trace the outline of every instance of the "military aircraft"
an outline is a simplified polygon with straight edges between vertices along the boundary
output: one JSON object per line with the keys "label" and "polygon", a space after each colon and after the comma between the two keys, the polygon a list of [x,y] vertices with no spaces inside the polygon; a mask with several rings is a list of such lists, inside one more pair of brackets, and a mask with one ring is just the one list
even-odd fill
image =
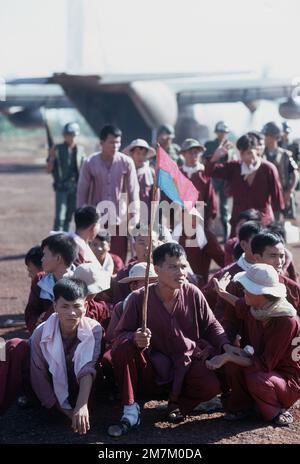
{"label": "military aircraft", "polygon": [[44,78],[27,78],[8,81],[6,85],[6,100],[0,102],[0,111],[8,117],[11,122],[18,126],[29,127],[44,124],[40,108],[77,108],[97,135],[101,127],[106,123],[116,124],[124,131],[124,144],[137,137],[153,140],[153,135],[160,124],[168,124],[175,125],[180,138],[194,135],[187,133],[188,122],[195,122],[192,109],[197,104],[236,102],[243,102],[250,112],[255,112],[260,100],[278,100],[280,115],[285,118],[300,118],[300,106],[297,102],[298,80],[263,78],[238,72],[233,74],[200,75],[195,73],[190,74],[104,75],[75,75],[63,73]]}

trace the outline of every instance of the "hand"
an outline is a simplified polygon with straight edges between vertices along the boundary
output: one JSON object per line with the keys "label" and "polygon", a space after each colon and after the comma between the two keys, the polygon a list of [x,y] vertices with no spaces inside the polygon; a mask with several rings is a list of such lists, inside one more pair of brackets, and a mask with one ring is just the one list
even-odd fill
{"label": "hand", "polygon": [[74,409],[72,421],[72,426],[74,433],[79,433],[80,435],[85,434],[86,434],[88,430],[90,430],[89,416],[89,412],[86,404],[81,407],[77,409],[77,408]]}
{"label": "hand", "polygon": [[226,353],[223,354],[214,356],[212,359],[206,361],[205,364],[207,368],[211,370],[215,370],[220,368],[227,362],[227,358]]}
{"label": "hand", "polygon": [[48,159],[49,161],[53,162],[55,160],[56,156],[56,151],[54,146],[50,148],[48,154],[49,152]]}
{"label": "hand", "polygon": [[206,346],[206,347],[202,349],[198,347],[196,347],[193,353],[192,357],[202,362],[205,362],[211,354],[211,348],[210,346]]}
{"label": "hand", "polygon": [[218,147],[211,158],[211,162],[216,162],[218,161],[226,155],[228,154],[228,150],[225,146],[222,146]]}
{"label": "hand", "polygon": [[134,334],[134,343],[136,344],[138,348],[143,348],[141,349],[147,348],[150,346],[151,334],[151,332],[147,327],[144,333],[140,327]]}
{"label": "hand", "polygon": [[228,285],[231,280],[231,276],[230,276],[229,272],[226,272],[221,279],[217,280],[216,278],[213,278],[214,287],[217,294],[219,294],[225,291]]}
{"label": "hand", "polygon": [[[234,346],[229,344],[224,344],[223,347],[224,352],[230,355],[238,356],[247,357],[247,355],[244,351],[243,349],[238,346]],[[236,340],[235,341],[236,343]]]}

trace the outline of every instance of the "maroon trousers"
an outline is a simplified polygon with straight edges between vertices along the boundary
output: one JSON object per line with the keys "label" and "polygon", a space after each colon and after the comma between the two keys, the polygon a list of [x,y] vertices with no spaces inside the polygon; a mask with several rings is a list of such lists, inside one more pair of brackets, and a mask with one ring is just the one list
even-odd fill
{"label": "maroon trousers", "polygon": [[[112,361],[116,380],[120,390],[122,405],[129,405],[134,403],[137,392],[141,393],[145,396],[153,397],[161,393],[165,388],[156,384],[155,381],[156,373],[146,353],[141,352],[131,340],[122,340],[115,343],[112,349]],[[193,360],[184,380],[183,388],[179,400],[179,407],[182,413],[186,414],[190,412],[200,403],[209,400],[217,395],[221,390],[220,383],[216,375],[213,371],[209,370],[199,361]]]}
{"label": "maroon trousers", "polygon": [[6,411],[16,399],[18,395],[24,392],[24,383],[29,383],[29,369],[30,355],[29,346],[28,341],[15,338],[6,342],[6,361],[0,361],[0,415]]}
{"label": "maroon trousers", "polygon": [[274,371],[269,372],[255,371],[251,368],[244,368],[231,363],[227,363],[225,368],[228,382],[231,388],[231,393],[226,406],[227,411],[236,412],[246,410],[252,408],[256,404],[264,418],[269,421],[276,417],[280,412],[282,408],[286,409],[292,406],[300,397],[300,391],[295,390],[288,386],[287,381],[278,373]]}

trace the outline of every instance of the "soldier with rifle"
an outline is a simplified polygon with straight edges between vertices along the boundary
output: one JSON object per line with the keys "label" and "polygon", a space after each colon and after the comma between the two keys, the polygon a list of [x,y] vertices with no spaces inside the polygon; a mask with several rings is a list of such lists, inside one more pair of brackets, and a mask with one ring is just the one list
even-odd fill
{"label": "soldier with rifle", "polygon": [[76,194],[80,168],[85,158],[84,148],[76,143],[76,138],[80,133],[78,124],[74,122],[70,122],[65,125],[63,131],[63,135],[64,141],[59,144],[54,144],[47,122],[45,121],[47,133],[49,152],[47,160],[47,172],[52,174],[54,179],[53,187],[55,192],[55,213],[54,230],[58,231],[62,230],[68,232],[72,218],[76,208]]}

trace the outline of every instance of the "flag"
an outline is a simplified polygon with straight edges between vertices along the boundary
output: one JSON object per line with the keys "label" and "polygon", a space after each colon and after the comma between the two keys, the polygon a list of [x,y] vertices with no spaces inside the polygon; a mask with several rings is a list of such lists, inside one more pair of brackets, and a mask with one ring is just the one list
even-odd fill
{"label": "flag", "polygon": [[191,214],[195,214],[193,210],[196,202],[198,200],[199,194],[198,190],[194,187],[193,183],[180,171],[177,165],[163,149],[162,147],[158,146],[157,151],[157,185],[165,194],[171,200],[179,204],[184,208],[188,210]]}
{"label": "flag", "polygon": [[[189,214],[196,215],[202,220],[204,219],[195,207],[195,205],[199,197],[199,193],[193,184],[179,169],[177,165],[163,149],[163,148],[158,145],[157,150],[157,186],[164,192],[166,196],[174,202],[179,204],[182,208],[187,210]],[[196,237],[198,245],[201,250],[207,243],[207,239],[202,225],[198,224],[196,228]],[[182,234],[182,222],[175,225],[172,237],[179,241],[179,238]]]}

